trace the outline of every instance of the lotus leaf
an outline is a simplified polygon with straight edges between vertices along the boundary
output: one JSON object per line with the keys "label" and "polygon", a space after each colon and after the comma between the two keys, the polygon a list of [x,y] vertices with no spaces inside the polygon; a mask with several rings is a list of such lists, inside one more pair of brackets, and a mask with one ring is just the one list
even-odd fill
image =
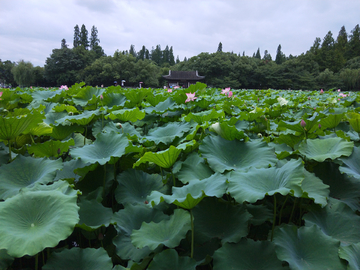
{"label": "lotus leaf", "polygon": [[318,139],[308,139],[300,143],[298,147],[299,152],[307,158],[320,162],[322,162],[327,159],[331,159],[333,160],[342,156],[350,156],[353,150],[354,144],[353,142],[348,142],[341,138],[335,137],[334,138]]}
{"label": "lotus leaf", "polygon": [[138,248],[143,248],[147,246],[150,250],[155,250],[158,246],[162,244],[170,248],[174,248],[179,245],[180,241],[185,238],[187,232],[191,229],[190,222],[190,215],[187,211],[180,209],[175,209],[173,215],[171,215],[169,220],[162,220],[158,223],[152,222],[149,223],[143,222],[139,230],[133,230],[131,236],[131,240],[134,246]]}
{"label": "lotus leaf", "polygon": [[274,167],[265,169],[266,168],[259,169],[251,168],[247,171],[234,171],[229,173],[228,180],[229,184],[228,191],[237,202],[242,203],[246,201],[252,203],[262,199],[267,195],[273,195],[277,193],[284,195],[290,194],[296,197],[301,197],[302,193],[301,184],[304,178],[303,166],[300,160],[291,160],[279,169]]}
{"label": "lotus leaf", "polygon": [[347,269],[352,270],[359,270],[360,268],[360,242],[358,243],[347,246],[341,246],[339,252],[339,254],[340,258],[341,258],[348,261],[349,265]]}
{"label": "lotus leaf", "polygon": [[67,195],[62,192],[55,190],[40,190],[38,191],[24,191],[0,203],[0,249],[5,248],[12,257],[21,257],[25,255],[33,256],[47,247],[54,247],[62,240],[66,239],[72,232],[76,223],[79,221],[78,210],[76,203],[77,198],[76,194]]}
{"label": "lotus leaf", "polygon": [[191,127],[189,123],[169,122],[171,123],[166,124],[166,125],[149,130],[148,134],[144,138],[144,139],[155,142],[156,144],[165,143],[163,144],[168,144],[172,143],[175,139],[176,138],[181,138],[184,134],[185,133],[189,131]]}
{"label": "lotus leaf", "polygon": [[114,238],[113,237],[113,242],[116,247],[116,253],[124,260],[128,260],[130,259],[137,262],[141,260],[152,252],[148,247],[141,248],[137,248],[132,244],[131,239],[131,235],[133,230],[139,230],[143,222],[147,222],[148,223],[152,221],[158,222],[169,219],[169,216],[165,215],[162,211],[142,205],[136,205],[126,204],[125,208],[113,214],[111,223],[115,223],[115,227],[119,234]]}
{"label": "lotus leaf", "polygon": [[68,115],[55,121],[55,124],[59,125],[67,125],[76,124],[81,126],[85,126],[89,124],[95,117],[96,116],[100,114],[100,110],[98,109],[99,110],[89,111],[85,111],[82,113],[78,115]]}
{"label": "lotus leaf", "polygon": [[80,220],[77,226],[85,230],[90,231],[94,230],[102,226],[108,227],[113,213],[111,208],[104,207],[102,204],[95,200],[83,200],[78,204],[80,208],[79,212]]}
{"label": "lotus leaf", "polygon": [[341,261],[338,255],[338,250],[340,246],[340,241],[336,240],[331,237],[326,235],[316,226],[296,228],[298,227],[289,225],[285,225],[280,227],[275,228],[274,237],[274,241],[276,248],[277,257],[281,260],[287,261],[289,264],[291,269],[298,270],[330,269],[338,269],[336,270],[347,269]]}
{"label": "lotus leaf", "polygon": [[327,203],[327,197],[328,199],[330,193],[330,189],[328,185],[324,184],[322,180],[317,177],[312,173],[311,173],[304,169],[303,171],[305,177],[301,184],[301,187],[307,197],[314,199],[315,203],[320,204],[323,208]]}
{"label": "lotus leaf", "polygon": [[196,269],[197,263],[194,259],[187,257],[180,257],[177,252],[173,249],[167,249],[158,254],[155,255],[152,261],[149,265],[148,270],[166,270],[170,269],[175,270],[194,270]]}
{"label": "lotus leaf", "polygon": [[318,207],[314,208],[308,213],[304,217],[306,227],[307,226],[318,225],[325,234],[334,238],[341,241],[343,245],[347,245],[355,243],[360,242],[360,232],[358,229],[360,226],[360,217],[353,212],[351,208],[344,203],[334,199],[331,199],[325,208],[319,209]]}
{"label": "lotus leaf", "polygon": [[133,109],[123,109],[110,112],[110,114],[105,116],[106,119],[110,118],[111,120],[115,120],[115,119],[119,120],[123,122],[132,121],[130,122],[135,122],[144,118],[145,116],[145,112],[142,111],[137,107]]}
{"label": "lotus leaf", "polygon": [[232,141],[228,141],[218,136],[207,136],[203,141],[199,148],[200,151],[205,159],[206,158],[211,168],[216,172],[222,173],[226,170],[244,170],[250,167],[262,168],[267,167],[270,165],[274,165],[277,159],[273,149],[268,146],[265,142],[257,141],[248,142]]}
{"label": "lotus leaf", "polygon": [[290,269],[287,267],[282,267],[282,263],[277,257],[275,251],[275,245],[268,241],[255,241],[251,239],[242,239],[239,243],[235,244],[225,243],[222,247],[215,251],[213,258],[214,258],[214,270],[232,269],[241,270],[247,270],[251,269],[262,270],[283,270]]}
{"label": "lotus leaf", "polygon": [[89,248],[82,249],[82,248],[75,247],[71,249],[66,249],[60,252],[53,252],[49,258],[46,264],[42,269],[45,270],[59,270],[57,269],[76,270],[83,269],[90,270],[109,270],[113,269],[113,264],[111,259],[108,255],[105,249],[101,248],[101,247],[97,249]]}
{"label": "lotus leaf", "polygon": [[124,134],[118,134],[114,132],[108,133],[99,133],[94,143],[90,145],[85,145],[84,147],[80,148],[71,149],[70,152],[71,156],[75,158],[81,158],[84,162],[95,163],[97,162],[101,165],[103,165],[110,161],[112,157],[113,158],[120,157],[127,153],[126,147],[132,146],[130,142]]}
{"label": "lotus leaf", "polygon": [[61,160],[50,160],[45,158],[41,159],[34,158],[30,157],[26,157],[19,155],[12,163],[4,165],[0,167],[0,198],[5,199],[11,197],[15,195],[23,188],[32,186],[36,183],[40,183],[45,184],[49,183],[53,181],[58,170],[61,170],[63,166]]}
{"label": "lotus leaf", "polygon": [[34,156],[39,157],[58,157],[69,150],[69,147],[74,145],[75,143],[73,139],[70,139],[66,141],[58,141],[50,140],[43,143],[34,144],[30,146],[27,147],[29,154],[34,154]]}
{"label": "lotus leaf", "polygon": [[159,166],[163,168],[170,168],[176,161],[182,150],[175,147],[175,146],[171,145],[170,146],[167,150],[161,151],[155,153],[151,152],[147,152],[135,163],[134,163],[133,167],[139,166],[140,164],[148,162],[152,162]]}
{"label": "lotus leaf", "polygon": [[339,169],[342,173],[346,173],[348,175],[360,180],[360,146],[354,146],[352,154],[348,157],[344,157],[339,159],[343,162],[343,165],[339,167]]}

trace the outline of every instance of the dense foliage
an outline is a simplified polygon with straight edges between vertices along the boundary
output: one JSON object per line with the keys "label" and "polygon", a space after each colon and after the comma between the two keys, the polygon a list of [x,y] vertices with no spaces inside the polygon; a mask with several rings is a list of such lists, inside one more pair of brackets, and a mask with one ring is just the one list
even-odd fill
{"label": "dense foliage", "polygon": [[239,90],[210,88],[200,82],[185,89],[127,89],[119,87],[97,88],[80,84],[53,89],[32,88],[0,89],[0,234],[0,269],[176,269],[180,270],[203,269],[221,270],[226,269],[306,269],[359,269],[360,265],[360,194],[360,96],[358,92],[322,91]]}

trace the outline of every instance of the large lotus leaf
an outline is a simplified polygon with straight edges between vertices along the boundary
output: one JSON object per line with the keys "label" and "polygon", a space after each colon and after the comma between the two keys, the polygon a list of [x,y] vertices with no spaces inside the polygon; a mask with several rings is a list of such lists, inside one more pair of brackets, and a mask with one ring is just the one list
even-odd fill
{"label": "large lotus leaf", "polygon": [[211,125],[209,130],[214,132],[223,138],[227,140],[236,140],[234,139],[240,140],[245,139],[247,142],[248,138],[247,135],[243,132],[245,131],[240,130],[234,125],[230,125],[229,122],[222,122],[218,123],[218,122],[212,125]]}
{"label": "large lotus leaf", "polygon": [[153,191],[148,197],[147,199],[153,206],[158,204],[163,201],[167,202],[168,204],[172,203],[183,208],[187,209],[191,209],[197,205],[201,200],[207,196],[221,197],[225,193],[226,187],[226,177],[220,173],[216,173],[211,176],[205,179],[201,180],[193,180],[187,185],[180,187],[173,187],[172,191],[172,195],[166,195],[161,193],[157,191]]}
{"label": "large lotus leaf", "polygon": [[37,125],[37,126],[30,129],[30,130],[24,133],[29,134],[30,134],[34,136],[40,136],[38,137],[45,135],[51,134],[52,132],[53,127],[52,127],[47,124],[43,122],[42,122]]}
{"label": "large lotus leaf", "polygon": [[123,94],[119,93],[104,93],[103,96],[103,100],[101,101],[101,105],[104,106],[106,106],[110,108],[115,106],[117,107],[122,106],[125,104],[126,98]]}
{"label": "large lotus leaf", "polygon": [[354,147],[353,152],[349,157],[344,157],[339,159],[343,162],[343,165],[339,167],[339,169],[342,173],[346,173],[348,175],[360,180],[360,146],[356,147]]}
{"label": "large lotus leaf", "polygon": [[57,91],[51,90],[43,90],[41,91],[35,91],[30,95],[33,97],[33,101],[38,101],[42,102],[57,95],[62,93],[62,90],[55,90]]}
{"label": "large lotus leaf", "polygon": [[53,181],[57,172],[57,170],[61,170],[63,166],[61,160],[38,159],[30,157],[26,157],[19,155],[14,161],[9,164],[6,164],[0,167],[0,198],[5,199],[11,197],[15,195],[23,188],[32,186],[36,183],[46,184]]}
{"label": "large lotus leaf", "polygon": [[53,106],[53,111],[57,112],[61,112],[66,111],[68,113],[79,113],[79,111],[73,106],[66,104],[59,104],[54,107]]}
{"label": "large lotus leaf", "polygon": [[152,94],[152,90],[149,88],[142,88],[138,89],[129,90],[131,89],[129,89],[125,92],[124,93],[127,99],[131,101],[131,103],[136,104],[138,104],[142,102],[144,98],[146,98],[147,95]]}
{"label": "large lotus leaf", "polygon": [[96,137],[100,132],[109,133],[113,131],[117,133],[123,133],[128,135],[132,138],[141,138],[142,136],[135,128],[133,125],[128,122],[124,123],[114,123],[113,121],[107,122],[102,128],[102,123],[99,121],[93,125],[92,132],[94,137]]}
{"label": "large lotus leaf", "polygon": [[193,120],[199,124],[203,124],[204,122],[209,121],[213,119],[216,119],[225,117],[225,113],[222,111],[217,111],[214,109],[210,110],[204,111],[197,113],[191,113],[187,114],[184,118],[185,121],[189,122],[192,120]]}
{"label": "large lotus leaf", "polygon": [[111,120],[115,120],[115,119],[119,120],[123,122],[132,121],[130,122],[135,122],[144,118],[145,116],[145,112],[140,110],[137,106],[136,108],[130,109],[124,109],[113,111],[109,114],[105,116],[106,119],[110,118]]}
{"label": "large lotus leaf", "polygon": [[318,225],[325,234],[334,238],[341,241],[345,245],[360,242],[360,217],[349,207],[344,203],[337,200],[331,199],[325,208],[321,208],[315,207],[308,213],[304,215],[305,225],[307,226]]}
{"label": "large lotus leaf", "polygon": [[14,258],[9,255],[8,254],[6,250],[4,249],[0,249],[0,269],[9,269],[11,268],[7,268],[13,263],[14,259]]}
{"label": "large lotus leaf", "polygon": [[128,203],[135,204],[142,204],[146,203],[147,197],[153,190],[161,191],[166,193],[167,187],[163,184],[161,175],[155,174],[149,174],[145,172],[133,169],[128,170],[123,172],[117,177],[118,185],[115,191],[115,197],[118,203],[124,204]]}
{"label": "large lotus leaf", "polygon": [[251,168],[247,171],[234,171],[229,173],[228,178],[229,185],[228,187],[228,191],[237,202],[242,203],[246,201],[252,203],[262,199],[267,195],[273,195],[277,193],[284,195],[290,194],[296,197],[301,197],[302,193],[301,187],[301,183],[304,179],[303,166],[300,160],[291,160],[280,168],[260,168],[262,169]]}
{"label": "large lotus leaf", "polygon": [[333,138],[319,139],[308,139],[300,143],[298,147],[299,152],[307,158],[315,161],[322,162],[327,159],[334,159],[338,158],[342,156],[350,156],[353,150],[354,146],[354,142],[348,142],[343,139],[338,137]]}
{"label": "large lotus leaf", "polygon": [[104,93],[105,89],[103,88],[97,88],[89,86],[77,90],[79,91],[73,96],[73,100],[76,105],[84,106],[88,104],[89,103],[94,103],[97,98],[98,97]]}
{"label": "large lotus leaf", "polygon": [[328,199],[330,193],[330,189],[328,185],[324,184],[322,180],[317,177],[312,173],[311,173],[304,169],[304,174],[305,178],[302,182],[301,187],[304,193],[303,197],[308,197],[314,199],[315,203],[320,204],[323,208],[327,203],[327,197]]}
{"label": "large lotus leaf", "polygon": [[166,125],[149,130],[148,134],[144,138],[144,139],[155,142],[155,144],[164,143],[164,144],[168,144],[172,143],[175,139],[176,138],[181,138],[184,134],[185,133],[189,131],[191,127],[189,123],[173,122],[171,122],[167,124]]}
{"label": "large lotus leaf", "polygon": [[262,168],[267,167],[270,165],[274,165],[277,159],[273,149],[268,146],[265,142],[259,141],[245,142],[235,141],[229,141],[224,139],[219,136],[207,136],[203,141],[199,148],[204,158],[206,158],[210,166],[214,171],[222,173],[226,170],[243,170],[251,167]]}
{"label": "large lotus leaf", "polygon": [[75,143],[73,139],[70,139],[66,141],[58,141],[50,140],[43,143],[38,143],[27,147],[28,153],[30,154],[34,154],[35,157],[58,157],[69,150],[69,147],[74,145]]}
{"label": "large lotus leaf", "polygon": [[82,133],[84,130],[84,128],[80,126],[76,125],[66,126],[59,125],[53,127],[52,132],[50,136],[55,139],[58,140],[62,140],[66,138],[71,134],[77,132],[78,132]]}
{"label": "large lotus leaf", "polygon": [[229,242],[237,243],[242,237],[246,237],[248,234],[249,221],[252,216],[249,213],[244,205],[234,205],[226,202],[222,202],[215,198],[206,198],[193,209],[195,224],[194,230],[196,233],[197,242],[204,243],[211,240],[213,238],[217,238],[221,239],[222,244]]}
{"label": "large lotus leaf", "polygon": [[193,180],[199,180],[204,179],[209,177],[214,173],[205,162],[204,158],[200,157],[198,153],[194,152],[190,154],[189,154],[185,161],[182,163],[180,171],[177,174],[178,179],[184,184],[188,183]]}
{"label": "large lotus leaf", "polygon": [[279,137],[274,139],[274,141],[278,144],[280,144],[284,143],[289,146],[293,149],[295,148],[295,144],[296,146],[301,140],[302,142],[302,137],[293,135],[294,134],[280,134]]}
{"label": "large lotus leaf", "polygon": [[[164,101],[157,103],[157,105],[156,106],[149,101],[154,107],[149,107],[145,108],[146,113],[149,114],[158,113],[156,114],[161,114],[165,112],[173,109],[177,106],[176,102],[175,102],[169,97]],[[150,97],[152,96],[148,96],[147,99]]]}
{"label": "large lotus leaf", "polygon": [[[8,163],[9,159],[9,148],[2,142],[0,142],[0,166],[4,164]],[[12,153],[12,158],[14,158],[18,155],[13,152]]]}
{"label": "large lotus leaf", "polygon": [[78,204],[80,208],[79,212],[80,220],[77,226],[85,230],[90,231],[94,230],[102,226],[109,226],[113,213],[111,208],[104,207],[102,204],[95,200],[88,200],[84,199]]}
{"label": "large lotus leaf", "polygon": [[277,257],[275,250],[275,246],[272,242],[266,241],[256,241],[249,239],[243,238],[239,243],[235,244],[225,243],[222,247],[215,251],[213,256],[214,262],[214,270],[234,269],[239,270],[247,270],[251,269],[262,270],[283,270],[290,269],[287,267],[282,267],[282,263]]}
{"label": "large lotus leaf", "polygon": [[30,111],[29,110],[22,115],[16,115],[8,117],[0,117],[0,140],[4,140],[6,141],[14,139],[22,133],[26,133],[33,128],[37,127],[42,122],[45,117],[40,110],[36,110]]}
{"label": "large lotus leaf", "polygon": [[66,112],[58,112],[60,113],[54,112],[50,112],[46,113],[46,117],[43,122],[49,125],[58,125],[57,122],[57,120],[59,120],[68,116],[69,114]]}
{"label": "large lotus leaf", "polygon": [[55,121],[56,124],[66,125],[77,124],[81,126],[85,126],[89,124],[95,117],[96,116],[100,114],[99,108],[98,110],[90,111],[84,111],[83,113],[76,115],[69,115]]}
{"label": "large lotus leaf", "polygon": [[181,240],[185,238],[187,232],[191,229],[191,224],[190,215],[187,211],[180,209],[175,209],[173,215],[171,215],[169,220],[163,220],[157,223],[153,222],[147,223],[143,222],[139,230],[133,230],[131,235],[132,243],[138,248],[143,248],[147,246],[149,249],[154,250],[160,245],[162,244],[170,248],[174,248],[178,246]]}
{"label": "large lotus leaf", "polygon": [[111,223],[115,223],[115,228],[118,232],[117,236],[113,238],[113,242],[116,247],[116,253],[124,260],[132,260],[138,262],[151,253],[151,250],[147,247],[139,249],[134,246],[131,242],[131,235],[133,230],[139,230],[143,222],[147,222],[148,223],[152,221],[159,222],[165,219],[169,219],[169,216],[165,215],[162,211],[142,205],[135,205],[127,204],[124,209],[114,213]]}
{"label": "large lotus leaf", "polygon": [[259,225],[265,222],[266,221],[271,220],[273,217],[273,209],[271,209],[265,205],[263,204],[256,205],[254,204],[247,204],[247,208],[248,212],[252,215],[252,219],[251,217],[250,222],[253,225]]}
{"label": "large lotus leaf", "polygon": [[342,114],[329,114],[324,118],[321,119],[319,123],[320,124],[322,129],[328,129],[326,128],[332,129],[338,126],[338,125],[343,118],[344,117],[344,113],[340,113]]}
{"label": "large lotus leaf", "polygon": [[154,153],[152,152],[146,152],[133,166],[134,168],[138,166],[143,163],[150,162],[152,162],[159,166],[163,168],[170,168],[176,161],[182,150],[175,147],[175,146],[171,145],[168,149]]}
{"label": "large lotus leaf", "polygon": [[360,133],[360,114],[358,113],[353,112],[348,114],[347,113],[347,117],[349,122],[351,126],[356,132]]}
{"label": "large lotus leaf", "polygon": [[316,176],[320,178],[326,185],[330,186],[330,192],[329,197],[335,198],[344,202],[349,206],[355,211],[357,210],[360,211],[360,204],[359,200],[360,188],[360,182],[357,180],[348,176],[345,174],[341,174],[339,170],[339,165],[332,162],[324,162],[319,164],[314,168],[314,172]]}
{"label": "large lotus leaf", "polygon": [[189,257],[180,257],[177,252],[173,249],[167,249],[158,254],[155,255],[152,261],[149,265],[148,270],[169,270],[167,269],[176,270],[195,270],[197,265],[197,262],[193,259]]}
{"label": "large lotus leaf", "polygon": [[47,247],[54,247],[62,240],[66,239],[72,232],[79,219],[78,212],[78,207],[76,203],[77,198],[76,194],[71,196],[59,191],[53,190],[47,191],[43,189],[38,191],[24,191],[15,196],[0,203],[0,248],[7,249],[9,255],[16,257],[21,257],[25,255],[33,256]]}
{"label": "large lotus leaf", "polygon": [[114,132],[108,133],[99,133],[94,143],[90,145],[86,145],[81,148],[70,149],[70,155],[74,158],[81,158],[84,162],[95,163],[97,162],[101,165],[103,165],[110,161],[112,157],[113,158],[120,157],[127,153],[127,148],[132,145],[124,134],[118,134]]}
{"label": "large lotus leaf", "polygon": [[276,252],[279,259],[288,262],[291,269],[298,270],[330,269],[342,270],[346,268],[338,256],[338,250],[340,246],[340,241],[334,239],[326,235],[316,226],[296,228],[296,226],[288,225],[275,228],[274,236],[273,240],[276,246]]}
{"label": "large lotus leaf", "polygon": [[83,269],[90,270],[110,270],[114,267],[111,259],[108,255],[105,249],[101,247],[97,249],[89,248],[81,249],[83,248],[75,247],[71,249],[66,249],[60,252],[53,252],[42,269],[45,270],[59,270],[57,269],[76,270]]}
{"label": "large lotus leaf", "polygon": [[360,242],[358,243],[347,246],[341,246],[339,252],[339,254],[340,258],[341,258],[348,261],[349,265],[347,269],[350,270],[360,270]]}
{"label": "large lotus leaf", "polygon": [[79,174],[80,173],[75,173],[75,169],[83,168],[90,165],[90,163],[86,163],[82,160],[80,159],[72,159],[72,160],[64,162],[63,161],[63,166],[62,170],[58,171],[57,172],[55,179],[54,177],[54,181],[61,179],[65,179],[70,182],[78,182],[79,180],[83,175]]}

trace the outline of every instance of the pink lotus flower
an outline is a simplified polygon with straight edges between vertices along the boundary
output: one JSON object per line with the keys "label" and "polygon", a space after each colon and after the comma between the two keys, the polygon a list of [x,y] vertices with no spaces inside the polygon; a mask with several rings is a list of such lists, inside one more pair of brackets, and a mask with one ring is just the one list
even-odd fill
{"label": "pink lotus flower", "polygon": [[233,96],[233,92],[231,91],[230,90],[227,94],[227,95],[229,98]]}
{"label": "pink lotus flower", "polygon": [[341,93],[339,93],[339,96],[342,97],[346,97],[348,95]]}
{"label": "pink lotus flower", "polygon": [[337,91],[340,92],[342,90],[338,89]]}
{"label": "pink lotus flower", "polygon": [[230,90],[232,88],[229,87],[221,90],[221,94],[223,94],[227,95],[227,94]]}
{"label": "pink lotus flower", "polygon": [[302,119],[300,124],[303,128],[304,127],[306,126],[306,122]]}
{"label": "pink lotus flower", "polygon": [[0,99],[1,101],[1,97],[3,93],[4,92],[0,92]]}
{"label": "pink lotus flower", "polygon": [[180,88],[180,86],[174,86],[174,89],[176,89]]}
{"label": "pink lotus flower", "polygon": [[171,93],[172,91],[172,89],[168,89],[167,92]]}
{"label": "pink lotus flower", "polygon": [[192,101],[193,101],[198,97],[195,97],[195,91],[192,95],[191,91],[190,93],[186,93],[187,97],[187,100],[186,98],[185,103]]}
{"label": "pink lotus flower", "polygon": [[68,89],[67,85],[61,85],[59,89],[64,90],[68,90]]}
{"label": "pink lotus flower", "polygon": [[323,89],[321,89],[320,92],[322,95],[324,93]]}
{"label": "pink lotus flower", "polygon": [[100,95],[100,100],[103,100],[103,95]]}

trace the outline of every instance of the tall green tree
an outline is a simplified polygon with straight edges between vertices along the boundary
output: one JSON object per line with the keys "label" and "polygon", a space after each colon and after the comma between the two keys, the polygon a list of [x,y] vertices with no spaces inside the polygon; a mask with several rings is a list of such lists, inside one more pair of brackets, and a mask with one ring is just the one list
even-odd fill
{"label": "tall green tree", "polygon": [[260,59],[261,59],[260,49],[259,47],[255,55],[255,58]]}
{"label": "tall green tree", "polygon": [[130,46],[129,54],[133,55],[135,58],[137,57],[135,49],[135,47],[132,43]]}
{"label": "tall green tree", "polygon": [[35,77],[34,76],[34,68],[32,64],[32,63],[21,60],[12,68],[12,72],[15,80],[20,87],[30,86],[34,81]]}
{"label": "tall green tree", "polygon": [[347,47],[348,39],[347,33],[344,26],[342,26],[337,37],[335,44],[335,53],[334,66],[335,64],[334,71],[337,72],[343,68],[346,62],[346,51]]}
{"label": "tall green tree", "polygon": [[69,46],[66,44],[66,40],[64,39],[63,39],[61,41],[61,48],[66,48]]}
{"label": "tall green tree", "polygon": [[327,68],[332,71],[334,71],[335,48],[335,42],[331,31],[329,31],[324,38],[320,48],[318,62],[319,63],[320,71],[323,71]]}
{"label": "tall green tree", "polygon": [[360,28],[358,23],[351,32],[350,36],[349,37],[348,48],[347,59],[350,59],[355,57],[360,56]]}
{"label": "tall green tree", "polygon": [[162,54],[161,47],[160,45],[156,45],[156,46],[155,50],[154,47],[151,52],[151,60],[155,62],[157,65],[161,66],[162,62]]}
{"label": "tall green tree", "polygon": [[88,32],[85,25],[83,24],[81,27],[80,34],[80,38],[79,45],[84,47],[87,50],[89,47]]}
{"label": "tall green tree", "polygon": [[175,64],[175,60],[173,52],[173,48],[171,45],[169,52],[169,62],[170,66],[176,65]]}
{"label": "tall green tree", "polygon": [[95,50],[96,47],[100,45],[99,44],[100,41],[98,37],[98,32],[97,28],[93,25],[91,29],[90,44],[90,50]]}
{"label": "tall green tree", "polygon": [[285,56],[284,54],[281,50],[281,44],[278,45],[278,46],[275,60],[276,64],[282,64],[285,60]]}
{"label": "tall green tree", "polygon": [[265,50],[264,53],[263,61],[264,60],[266,62],[272,61],[272,59],[271,54],[267,51],[269,50]]}
{"label": "tall green tree", "polygon": [[77,24],[74,28],[74,32],[73,45],[74,48],[78,47],[80,44],[80,30],[78,25]]}
{"label": "tall green tree", "polygon": [[138,53],[137,56],[137,60],[144,60],[145,58],[146,47],[143,45],[141,49]]}
{"label": "tall green tree", "polygon": [[15,65],[15,63],[8,60],[4,61],[4,62],[0,60],[0,83],[6,85],[16,86],[17,85],[12,72],[11,71],[12,69]]}
{"label": "tall green tree", "polygon": [[165,48],[162,52],[162,64],[169,64],[170,60],[170,52],[169,47],[167,44]]}
{"label": "tall green tree", "polygon": [[217,52],[222,52],[223,48],[222,50],[222,44],[223,43],[219,42],[217,50]]}

